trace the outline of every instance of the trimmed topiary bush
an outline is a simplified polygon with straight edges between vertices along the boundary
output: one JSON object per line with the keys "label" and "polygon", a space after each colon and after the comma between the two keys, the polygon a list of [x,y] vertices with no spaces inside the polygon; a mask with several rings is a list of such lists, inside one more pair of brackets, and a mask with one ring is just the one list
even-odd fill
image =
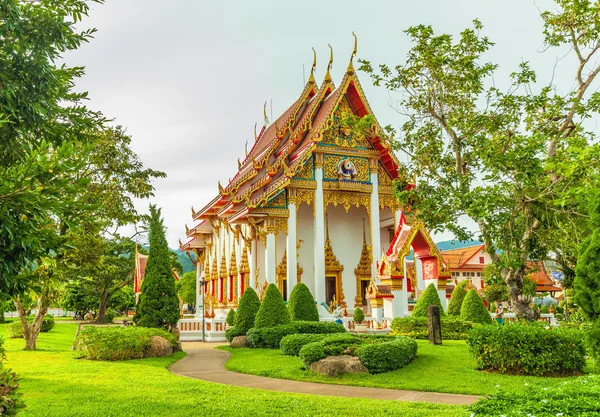
{"label": "trimmed topiary bush", "polygon": [[[417,339],[428,339],[428,335],[427,318],[421,317],[407,317],[403,318],[395,318],[392,322],[391,326],[392,330],[392,335],[409,337]],[[442,340],[467,340],[468,332],[474,327],[474,323],[461,319],[463,318],[452,316],[441,317]]]}
{"label": "trimmed topiary bush", "polygon": [[357,307],[354,311],[353,318],[355,323],[360,324],[361,324],[364,322],[365,318],[364,314],[361,308],[359,307]]}
{"label": "trimmed topiary bush", "polygon": [[320,341],[331,336],[328,334],[294,334],[285,336],[281,339],[280,346],[281,351],[284,355],[293,356],[298,356],[300,350],[304,345],[315,342]]}
{"label": "trimmed topiary bush", "polygon": [[448,307],[448,311],[447,312],[449,316],[460,316],[460,313],[463,301],[467,293],[465,287],[470,282],[466,280],[462,281],[453,289]]}
{"label": "trimmed topiary bush", "polygon": [[333,335],[323,339],[323,340],[306,344],[299,350],[299,356],[305,368],[308,369],[312,363],[330,356],[339,356],[345,354],[356,356],[356,351],[363,340],[356,336],[351,334],[342,334],[338,335]]}
{"label": "trimmed topiary bush", "polygon": [[461,310],[461,318],[467,321],[483,324],[491,324],[492,322],[491,316],[484,304],[481,298],[475,289],[471,289],[464,298]]}
{"label": "trimmed topiary bush", "polygon": [[434,283],[430,284],[419,298],[412,312],[412,317],[427,317],[427,311],[429,305],[437,305],[439,308],[441,317],[445,315],[444,309],[436,289]]}
{"label": "trimmed topiary bush", "polygon": [[230,344],[233,339],[234,338],[238,336],[242,336],[246,335],[246,332],[243,332],[236,327],[235,326],[227,329],[226,329],[225,333],[225,337],[226,339]]}
{"label": "trimmed topiary bush", "polygon": [[226,317],[226,324],[230,326],[234,326],[235,320],[235,310],[232,308],[231,308],[228,313]]}
{"label": "trimmed topiary bush", "polygon": [[275,284],[270,284],[267,289],[261,305],[254,322],[254,328],[263,328],[286,324],[290,323],[290,314],[285,304],[285,302],[279,290]]}
{"label": "trimmed topiary bush", "polygon": [[342,325],[331,322],[308,322],[292,322],[286,325],[282,325],[266,328],[254,328],[248,331],[248,339],[251,345],[256,348],[267,348],[276,349],[280,347],[280,343],[282,338],[288,335],[295,334],[321,334],[346,333],[346,329]]}
{"label": "trimmed topiary bush", "polygon": [[293,321],[319,321],[319,317],[318,310],[313,297],[308,287],[303,283],[298,283],[292,290],[288,304],[288,308],[290,315],[290,319]]}
{"label": "trimmed topiary bush", "polygon": [[75,342],[75,348],[80,352],[81,357],[94,360],[105,360],[110,361],[136,359],[143,358],[145,353],[152,347],[152,336],[159,336],[167,340],[173,349],[177,349],[177,340],[172,334],[162,329],[139,327],[101,327],[89,326],[83,328],[79,333]]}
{"label": "trimmed topiary bush", "polygon": [[586,352],[582,332],[576,329],[550,328],[546,329],[543,324],[537,322],[526,324],[508,324],[504,326],[489,325],[477,326],[469,332],[467,342],[470,352],[476,360],[478,369],[514,374],[535,375],[571,375],[581,373],[586,365],[585,356]]}
{"label": "trimmed topiary bush", "polygon": [[259,298],[254,289],[247,287],[239,301],[238,308],[235,318],[234,325],[237,335],[245,335],[249,329],[251,329],[254,325],[255,319],[261,305]]}
{"label": "trimmed topiary bush", "polygon": [[369,371],[371,373],[380,373],[392,371],[402,368],[409,363],[416,357],[417,351],[417,344],[415,340],[407,337],[399,337],[392,341],[380,343],[364,344],[358,348],[357,355],[361,361]]}

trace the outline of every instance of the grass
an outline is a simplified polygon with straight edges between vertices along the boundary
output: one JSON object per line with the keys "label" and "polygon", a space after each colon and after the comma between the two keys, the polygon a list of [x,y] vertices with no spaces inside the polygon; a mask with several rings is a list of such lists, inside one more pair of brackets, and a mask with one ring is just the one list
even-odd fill
{"label": "grass", "polygon": [[574,380],[578,377],[560,378],[561,379],[527,376],[512,376],[483,372],[475,370],[475,361],[470,357],[465,341],[444,341],[442,346],[429,345],[427,341],[418,340],[418,357],[412,363],[397,371],[374,375],[355,375],[349,374],[336,377],[328,377],[312,372],[304,370],[298,357],[284,356],[279,349],[255,349],[245,348],[233,349],[226,347],[220,347],[232,353],[232,357],[225,365],[228,370],[238,372],[277,378],[316,382],[324,382],[336,384],[450,393],[480,395],[487,395],[502,391],[522,390],[524,386],[534,390],[554,386],[557,380],[561,382]]}
{"label": "grass", "polygon": [[[75,359],[75,352],[70,351],[77,325],[65,323],[54,327],[52,331],[39,336],[38,351],[23,351],[24,341],[20,339],[5,339],[7,354],[6,365],[12,368],[21,378],[21,390],[28,408],[23,417],[51,416],[64,417],[191,416],[272,416],[289,415],[334,416],[347,415],[440,416],[465,416],[469,414],[466,407],[418,403],[408,403],[281,393],[209,383],[172,374],[165,368],[186,355],[180,352],[171,357],[136,360],[121,362],[104,362]],[[5,326],[0,324],[0,334],[5,334]]]}

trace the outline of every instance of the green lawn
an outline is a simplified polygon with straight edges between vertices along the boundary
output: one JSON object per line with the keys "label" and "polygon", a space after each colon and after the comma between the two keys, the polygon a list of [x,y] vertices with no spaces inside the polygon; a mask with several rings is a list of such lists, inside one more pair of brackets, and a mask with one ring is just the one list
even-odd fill
{"label": "green lawn", "polygon": [[[178,353],[169,358],[160,358],[119,362],[95,362],[75,358],[75,353],[70,350],[77,325],[65,323],[54,327],[51,332],[40,335],[38,344],[39,350],[34,352],[23,352],[24,340],[6,339],[7,363],[21,378],[21,389],[28,407],[23,416],[83,417],[170,416],[277,416],[284,415],[307,416],[365,416],[382,415],[405,416],[469,416],[468,408],[419,403],[406,403],[280,393],[215,384],[172,375],[166,368],[175,361],[183,357],[184,353]],[[5,326],[0,325],[0,334],[5,334]]]}
{"label": "green lawn", "polygon": [[350,385],[414,390],[463,394],[486,395],[501,391],[527,389],[541,389],[554,386],[557,380],[561,382],[577,379],[576,377],[566,378],[550,378],[493,374],[476,370],[474,360],[470,357],[465,341],[444,341],[442,346],[429,345],[427,341],[418,340],[418,357],[410,364],[400,370],[376,375],[346,375],[335,377],[327,377],[303,369],[299,357],[284,356],[279,349],[233,349],[226,347],[221,348],[232,353],[232,357],[226,364],[227,370],[277,378]]}

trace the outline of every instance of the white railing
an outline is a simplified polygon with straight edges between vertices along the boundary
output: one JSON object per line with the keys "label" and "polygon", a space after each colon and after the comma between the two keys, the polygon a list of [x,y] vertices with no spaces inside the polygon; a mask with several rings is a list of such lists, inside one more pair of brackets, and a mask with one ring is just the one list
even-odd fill
{"label": "white railing", "polygon": [[[203,321],[202,317],[197,317],[195,318],[184,318],[179,320],[178,325],[180,333],[180,341],[203,341]],[[225,331],[227,327],[225,322],[225,318],[204,318],[204,341],[215,342],[225,341]]]}
{"label": "white railing", "polygon": [[[47,312],[47,314],[49,314],[55,317],[68,316],[72,317],[76,314],[73,312],[58,308],[49,308]],[[4,317],[7,318],[17,318],[18,316],[18,312],[14,311],[15,312],[4,312]],[[31,314],[35,315],[37,311],[35,308],[31,310]]]}
{"label": "white railing", "polygon": [[[384,317],[381,323],[378,323],[374,317],[365,317],[363,324],[367,324],[367,330],[371,332],[389,332],[392,319],[388,317]],[[355,331],[355,322],[353,317],[343,317],[341,320],[345,328],[349,331]],[[326,322],[332,322],[336,320],[332,317],[325,317],[320,320]]]}
{"label": "white railing", "polygon": [[[547,322],[550,325],[555,326],[559,325],[553,313],[542,313],[540,316],[539,321]],[[516,314],[514,313],[504,313],[503,316],[505,322],[512,322],[516,320]],[[490,313],[491,317],[495,320],[496,318],[496,314],[494,313]]]}

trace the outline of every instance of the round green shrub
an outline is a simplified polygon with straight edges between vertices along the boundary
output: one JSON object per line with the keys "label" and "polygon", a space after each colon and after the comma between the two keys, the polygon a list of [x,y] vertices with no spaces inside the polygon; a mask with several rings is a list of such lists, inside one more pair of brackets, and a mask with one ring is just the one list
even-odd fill
{"label": "round green shrub", "polygon": [[267,289],[261,305],[256,316],[254,324],[254,328],[266,328],[290,323],[290,314],[285,304],[285,302],[279,290],[275,284],[270,284]]}
{"label": "round green shrub", "polygon": [[104,360],[111,361],[143,358],[145,353],[152,345],[152,336],[159,336],[165,338],[175,350],[177,347],[177,340],[172,334],[164,330],[155,328],[135,327],[103,327],[87,326],[82,329],[76,339],[75,343],[75,347],[80,353],[81,357],[94,360]]}
{"label": "round green shrub", "polygon": [[54,317],[51,315],[47,314],[44,318],[41,325],[40,331],[43,332],[49,332],[55,325]]}
{"label": "round green shrub", "polygon": [[443,307],[435,286],[432,282],[421,295],[418,300],[412,312],[412,317],[427,317],[427,311],[429,305],[437,305],[439,308],[441,317],[445,315]]}
{"label": "round green shrub", "polygon": [[364,322],[365,318],[364,314],[361,308],[359,307],[357,307],[354,311],[353,318],[355,323],[360,324],[361,324]]}
{"label": "round green shrub", "polygon": [[255,291],[251,287],[247,287],[240,299],[237,312],[235,316],[234,326],[238,335],[245,335],[249,329],[251,329],[254,325],[256,315],[261,305],[260,301]]}
{"label": "round green shrub", "polygon": [[453,316],[460,316],[461,307],[465,296],[466,296],[467,292],[465,289],[466,285],[470,282],[465,280],[466,281],[462,281],[453,289],[448,307],[448,312],[447,310],[448,315]]}
{"label": "round green shrub", "polygon": [[409,363],[416,357],[417,351],[417,344],[414,339],[406,337],[399,337],[394,340],[382,343],[364,344],[358,348],[357,355],[361,361],[369,371],[371,373],[380,373],[392,371],[402,368]]}
{"label": "round green shrub", "polygon": [[238,336],[242,336],[246,335],[246,332],[243,332],[239,330],[236,326],[226,329],[225,333],[225,337],[227,341],[227,342],[231,343],[232,339]]}
{"label": "round green shrub", "polygon": [[303,283],[298,283],[292,290],[288,304],[291,321],[319,321],[319,313],[313,297],[308,287]]}
{"label": "round green shrub", "polygon": [[461,310],[461,318],[467,321],[483,324],[491,324],[492,322],[491,316],[484,304],[481,298],[475,289],[471,289],[464,298]]}
{"label": "round green shrub", "polygon": [[226,317],[226,324],[230,326],[234,326],[235,320],[235,310],[232,308],[231,308],[228,313]]}
{"label": "round green shrub", "polygon": [[320,341],[329,336],[329,334],[293,334],[285,336],[281,339],[280,346],[281,351],[284,355],[293,356],[298,356],[301,348],[305,345],[313,342]]}
{"label": "round green shrub", "polygon": [[276,349],[280,347],[280,343],[283,337],[293,334],[323,334],[346,333],[344,326],[333,322],[323,322],[300,321],[287,324],[265,328],[253,328],[248,331],[248,339],[251,345],[256,348],[267,348]]}
{"label": "round green shrub", "polygon": [[355,357],[357,347],[364,341],[356,336],[349,334],[341,334],[339,335],[333,335],[323,339],[323,340],[306,344],[299,350],[299,356],[305,368],[308,369],[312,363],[329,356],[339,356],[344,354],[350,350],[350,354],[354,353]]}
{"label": "round green shrub", "polygon": [[524,324],[508,324],[504,326],[491,325],[477,326],[470,330],[467,342],[470,352],[476,360],[478,369],[493,371],[504,373],[532,375],[570,375],[582,372],[586,364],[585,356],[586,351],[582,333],[579,329],[561,328],[547,328],[539,322]]}
{"label": "round green shrub", "polygon": [[23,338],[23,329],[20,321],[13,321],[6,326],[8,335],[11,338]]}

